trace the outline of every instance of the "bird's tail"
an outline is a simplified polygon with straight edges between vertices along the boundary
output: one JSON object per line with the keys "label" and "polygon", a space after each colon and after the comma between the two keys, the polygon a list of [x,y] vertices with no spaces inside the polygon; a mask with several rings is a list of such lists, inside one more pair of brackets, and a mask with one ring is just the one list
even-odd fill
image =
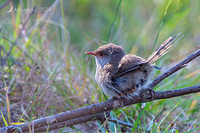
{"label": "bird's tail", "polygon": [[178,42],[184,35],[180,36],[181,34],[180,32],[179,34],[173,37],[172,36],[170,37],[162,43],[160,47],[147,58],[147,62],[152,64],[153,63],[168,52],[174,47],[177,45],[172,45]]}

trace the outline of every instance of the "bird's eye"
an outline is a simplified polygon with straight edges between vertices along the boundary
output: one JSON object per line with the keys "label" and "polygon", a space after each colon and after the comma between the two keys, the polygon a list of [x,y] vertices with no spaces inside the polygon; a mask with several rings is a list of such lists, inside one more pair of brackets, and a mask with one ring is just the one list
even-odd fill
{"label": "bird's eye", "polygon": [[102,57],[104,56],[104,53],[103,52],[99,52],[99,56]]}

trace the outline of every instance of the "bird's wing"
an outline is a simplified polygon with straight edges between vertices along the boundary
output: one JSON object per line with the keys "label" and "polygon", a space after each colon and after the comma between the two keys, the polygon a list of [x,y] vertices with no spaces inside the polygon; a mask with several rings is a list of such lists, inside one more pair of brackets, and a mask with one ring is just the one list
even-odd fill
{"label": "bird's wing", "polygon": [[114,79],[125,74],[135,70],[139,68],[143,65],[146,64],[146,61],[142,58],[135,55],[129,54],[128,54],[124,56],[120,62],[119,67],[119,71],[114,75]]}

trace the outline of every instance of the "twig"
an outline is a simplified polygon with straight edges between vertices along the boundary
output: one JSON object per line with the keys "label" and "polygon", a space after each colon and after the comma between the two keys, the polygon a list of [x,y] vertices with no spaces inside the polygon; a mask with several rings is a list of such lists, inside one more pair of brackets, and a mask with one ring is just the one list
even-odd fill
{"label": "twig", "polygon": [[132,124],[121,121],[113,118],[109,118],[108,121],[113,122],[116,124],[119,123],[121,125],[126,126],[132,128],[134,126]]}
{"label": "twig", "polygon": [[[132,98],[135,100],[115,99],[111,99],[107,101],[99,103],[98,103],[84,107],[70,111],[65,112],[35,120],[32,121],[32,122],[19,125],[15,125],[15,127],[19,127],[23,132],[29,130],[29,125],[31,128],[34,124],[34,129],[39,128],[45,127],[46,126],[51,125],[65,121],[68,121],[72,119],[76,119],[77,117],[78,122],[81,117],[82,117],[99,113],[126,106],[133,104],[139,103],[152,101],[154,100],[163,99],[181,96],[193,93],[200,92],[200,85],[193,86],[180,89],[173,90],[167,91],[156,92],[152,90],[156,85],[169,76],[182,68],[188,63],[199,56],[200,56],[200,50],[197,50],[196,52],[192,54],[182,61],[154,80],[150,86],[140,94],[142,94],[140,97],[136,96]],[[9,129],[9,127],[3,127],[5,128],[0,128],[0,132]],[[13,126],[10,126],[10,130],[11,129],[13,129]]]}
{"label": "twig", "polygon": [[61,128],[66,126],[70,126],[83,123],[94,120],[100,120],[105,121],[105,117],[104,112],[96,114],[92,115],[89,115],[73,119],[69,120],[54,124],[48,126],[35,129],[36,132],[42,132],[47,130],[48,129],[49,131],[55,129]]}
{"label": "twig", "polygon": [[11,0],[7,0],[7,1],[3,3],[0,7],[0,10],[4,8]]}
{"label": "twig", "polygon": [[194,59],[198,57],[199,55],[200,57],[200,49],[198,50],[183,60],[173,67],[160,76],[155,79],[149,86],[149,87],[153,89],[155,86],[167,77],[176,72],[184,67],[190,62]]}
{"label": "twig", "polygon": [[[33,130],[36,132],[42,132],[44,131],[56,129],[65,127],[66,126],[70,126],[83,123],[97,119],[95,120],[98,120],[105,121],[105,117],[104,117],[105,115],[103,111],[102,113],[101,113],[90,115],[85,116],[69,120],[68,120],[61,122],[57,123],[42,127],[35,129]],[[6,128],[8,127],[0,128],[0,132],[2,132],[6,130],[7,130],[8,133],[11,132],[15,131],[16,129],[16,131],[20,129],[22,129],[23,132],[26,131],[30,130],[28,129],[25,130],[20,127],[10,126],[11,127]]]}
{"label": "twig", "polygon": [[[50,12],[45,12],[41,17],[40,19],[35,22],[37,23],[34,23],[34,24],[30,29],[28,32],[28,34],[31,34],[35,28],[36,27],[38,26],[41,21],[41,20],[45,20],[48,15],[49,17]],[[56,8],[60,1],[61,0],[57,0],[51,5],[52,6],[48,8],[52,10]]]}
{"label": "twig", "polygon": [[179,89],[167,91],[163,91],[155,92],[155,96],[153,100],[165,99],[170,98],[181,96],[193,93],[200,92],[200,85],[195,85],[197,86],[193,86]]}

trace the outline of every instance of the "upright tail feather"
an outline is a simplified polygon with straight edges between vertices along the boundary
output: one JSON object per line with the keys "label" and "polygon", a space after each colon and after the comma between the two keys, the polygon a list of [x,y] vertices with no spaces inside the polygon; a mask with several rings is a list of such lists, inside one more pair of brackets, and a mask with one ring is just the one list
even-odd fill
{"label": "upright tail feather", "polygon": [[174,47],[177,46],[172,44],[174,44],[180,40],[184,35],[180,36],[181,34],[180,32],[179,34],[173,37],[170,37],[162,43],[160,47],[147,58],[147,62],[149,63],[153,63],[168,52]]}

